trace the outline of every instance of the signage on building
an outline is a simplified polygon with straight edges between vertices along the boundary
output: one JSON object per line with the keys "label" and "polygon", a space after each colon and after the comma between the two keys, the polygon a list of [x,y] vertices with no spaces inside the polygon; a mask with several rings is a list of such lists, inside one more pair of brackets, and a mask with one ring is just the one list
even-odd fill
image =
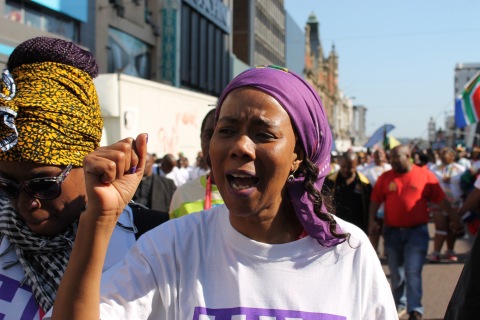
{"label": "signage on building", "polygon": [[162,9],[162,53],[161,76],[162,80],[170,82],[173,85],[177,85],[176,82],[176,31],[177,11],[173,1],[169,1]]}
{"label": "signage on building", "polygon": [[231,33],[230,30],[230,11],[228,7],[220,0],[184,0],[185,3],[187,3],[194,8],[200,13],[206,17],[227,33]]}

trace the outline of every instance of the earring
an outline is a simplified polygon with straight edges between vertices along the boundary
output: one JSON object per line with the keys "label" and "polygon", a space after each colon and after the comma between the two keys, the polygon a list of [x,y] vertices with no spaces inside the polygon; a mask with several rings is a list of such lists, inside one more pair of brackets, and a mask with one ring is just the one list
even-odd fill
{"label": "earring", "polygon": [[37,208],[40,208],[41,206],[41,204],[39,200],[35,198],[34,202],[32,203],[35,203]]}
{"label": "earring", "polygon": [[293,181],[295,177],[294,176],[295,170],[292,172],[291,172],[287,179],[287,181],[291,182],[292,181]]}

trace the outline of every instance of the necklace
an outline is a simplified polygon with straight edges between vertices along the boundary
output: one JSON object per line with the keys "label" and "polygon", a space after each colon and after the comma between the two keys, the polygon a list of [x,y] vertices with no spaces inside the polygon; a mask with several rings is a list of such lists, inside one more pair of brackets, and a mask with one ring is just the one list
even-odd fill
{"label": "necklace", "polygon": [[206,186],[204,204],[204,210],[207,210],[211,208],[211,203],[212,199],[211,192],[211,176],[209,175],[207,175],[206,182]]}

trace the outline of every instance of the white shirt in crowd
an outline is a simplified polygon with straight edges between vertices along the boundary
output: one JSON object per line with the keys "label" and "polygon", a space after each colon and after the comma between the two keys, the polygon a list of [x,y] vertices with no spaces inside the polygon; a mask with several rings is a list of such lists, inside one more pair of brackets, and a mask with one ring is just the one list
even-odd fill
{"label": "white shirt in crowd", "polygon": [[[188,172],[185,170],[181,170],[177,167],[173,167],[172,171],[166,174],[160,167],[156,167],[156,172],[153,173],[155,174],[159,174],[159,175],[173,180],[176,186],[178,187],[185,183],[188,179]],[[187,174],[184,173],[187,172]]]}
{"label": "white shirt in crowd", "polygon": [[376,163],[372,162],[364,168],[362,172],[367,178],[372,186],[373,187],[378,179],[378,177],[384,173],[385,172],[392,169],[391,165],[390,164],[385,162],[380,165],[376,165]]}

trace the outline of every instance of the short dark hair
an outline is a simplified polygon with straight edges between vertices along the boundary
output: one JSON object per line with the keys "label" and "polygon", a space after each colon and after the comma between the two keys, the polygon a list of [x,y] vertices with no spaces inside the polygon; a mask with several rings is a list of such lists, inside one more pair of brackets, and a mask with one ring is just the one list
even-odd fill
{"label": "short dark hair", "polygon": [[204,129],[207,119],[213,114],[215,113],[216,109],[214,109],[216,108],[212,109],[207,113],[202,121],[201,128],[200,134],[201,133],[202,133]]}

